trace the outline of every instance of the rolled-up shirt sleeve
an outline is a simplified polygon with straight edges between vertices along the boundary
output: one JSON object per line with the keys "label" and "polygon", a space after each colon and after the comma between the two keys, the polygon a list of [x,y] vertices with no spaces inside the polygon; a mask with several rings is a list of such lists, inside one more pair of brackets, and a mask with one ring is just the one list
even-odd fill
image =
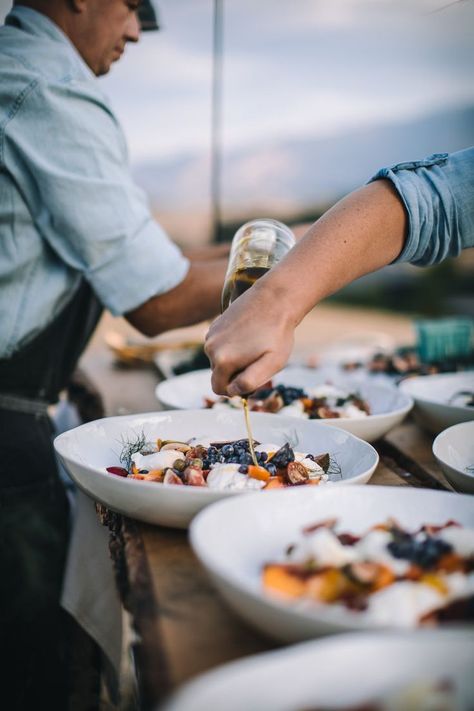
{"label": "rolled-up shirt sleeve", "polygon": [[395,262],[407,262],[419,266],[427,266],[436,264],[448,257],[455,257],[465,248],[474,246],[474,147],[450,154],[435,154],[423,160],[402,163],[379,170],[369,182],[381,179],[389,179],[403,202],[408,218],[408,228],[404,247]]}
{"label": "rolled-up shirt sleeve", "polygon": [[87,82],[68,82],[42,85],[38,79],[25,92],[16,114],[7,125],[4,160],[8,170],[21,181],[22,191],[37,228],[48,245],[68,267],[82,273],[89,282],[103,305],[115,315],[121,315],[135,308],[154,296],[171,290],[185,278],[190,264],[152,216],[143,192],[133,181],[129,170],[125,140],[116,119],[99,90]]}

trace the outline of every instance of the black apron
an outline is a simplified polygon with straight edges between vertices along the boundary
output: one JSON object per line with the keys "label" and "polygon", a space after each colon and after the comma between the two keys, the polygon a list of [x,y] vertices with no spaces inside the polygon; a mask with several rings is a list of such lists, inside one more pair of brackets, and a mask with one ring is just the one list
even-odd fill
{"label": "black apron", "polygon": [[102,312],[102,308],[87,283],[82,281],[72,297],[53,321],[30,342],[10,358],[0,360],[0,638],[5,644],[7,664],[2,667],[2,701],[9,701],[5,707],[15,711],[47,702],[43,708],[65,710],[68,685],[68,662],[64,615],[59,604],[69,533],[69,505],[64,487],[59,477],[52,441],[54,433],[47,411],[48,404],[57,402],[60,392],[67,384]]}

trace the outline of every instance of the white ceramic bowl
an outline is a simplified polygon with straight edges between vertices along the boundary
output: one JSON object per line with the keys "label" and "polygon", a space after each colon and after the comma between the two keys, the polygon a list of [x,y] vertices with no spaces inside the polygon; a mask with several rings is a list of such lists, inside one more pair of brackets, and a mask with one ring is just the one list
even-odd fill
{"label": "white ceramic bowl", "polygon": [[[357,391],[370,404],[372,414],[361,419],[339,418],[321,420],[326,424],[343,429],[369,442],[375,441],[401,422],[412,408],[413,404],[412,398],[391,385],[377,384],[367,379],[354,381],[351,377],[329,378],[334,385],[348,392]],[[200,370],[174,377],[164,381],[156,387],[156,397],[164,407],[190,409],[204,407],[205,398],[216,399],[211,387],[211,370]],[[273,382],[305,388],[309,388],[328,381],[326,372],[303,367],[289,366],[273,377]],[[294,420],[300,421],[299,417]]]}
{"label": "white ceramic bowl", "polygon": [[474,494],[474,421],[457,424],[448,428],[437,436],[433,444],[433,453],[446,476],[455,489]]}
{"label": "white ceramic bowl", "polygon": [[[239,660],[202,675],[184,686],[165,706],[161,711],[208,711],[220,709],[227,711],[297,711],[314,708],[354,708],[422,683],[447,681],[455,694],[455,704],[448,706],[454,711],[471,711],[474,706],[474,647],[471,633],[458,631],[421,631],[414,636],[392,633],[378,634],[338,635],[330,639],[307,642]],[[442,708],[426,704],[423,708]]]}
{"label": "white ceramic bowl", "polygon": [[415,403],[413,413],[420,426],[436,434],[446,428],[458,423],[474,420],[474,407],[466,407],[450,404],[449,400],[457,392],[468,390],[474,390],[474,370],[464,372],[411,377],[401,382],[399,388],[402,392],[412,397]]}
{"label": "white ceramic bowl", "polygon": [[396,348],[393,338],[382,332],[359,332],[331,343],[327,346],[318,348],[317,353],[318,362],[324,365],[341,365],[350,362],[358,362],[365,363],[378,353],[392,353]]}
{"label": "white ceramic bowl", "polygon": [[[122,438],[129,439],[143,432],[147,439],[174,439],[185,441],[193,437],[209,436],[217,441],[244,438],[246,434],[243,413],[234,411],[224,413],[210,410],[188,411],[181,410],[106,418],[82,425],[58,436],[54,443],[60,459],[75,482],[85,493],[114,510],[143,521],[166,526],[185,528],[195,514],[207,505],[228,496],[234,497],[236,493],[197,487],[177,486],[119,477],[106,472],[106,467],[118,465]],[[370,477],[378,464],[378,455],[372,446],[348,433],[313,421],[297,421],[293,418],[276,418],[269,414],[252,413],[251,419],[254,437],[259,441],[280,444],[290,441],[304,451],[315,453],[330,452],[341,469],[340,480],[329,485],[340,489],[340,484],[364,484]],[[262,500],[276,491],[257,492],[257,498]]]}
{"label": "white ceramic bowl", "polygon": [[[264,593],[261,582],[261,572],[265,563],[280,559],[288,546],[301,538],[301,528],[326,519],[337,518],[343,531],[362,533],[372,525],[383,522],[392,517],[411,530],[426,524],[443,524],[452,518],[462,525],[474,527],[474,498],[458,494],[428,490],[375,486],[364,487],[329,487],[316,492],[306,492],[296,489],[275,491],[272,497],[243,497],[220,502],[199,514],[191,524],[190,535],[193,548],[219,590],[231,606],[245,619],[267,634],[288,642],[294,642],[329,633],[383,628],[362,615],[327,605],[301,606],[281,601]],[[397,623],[394,619],[392,627],[396,628]]]}

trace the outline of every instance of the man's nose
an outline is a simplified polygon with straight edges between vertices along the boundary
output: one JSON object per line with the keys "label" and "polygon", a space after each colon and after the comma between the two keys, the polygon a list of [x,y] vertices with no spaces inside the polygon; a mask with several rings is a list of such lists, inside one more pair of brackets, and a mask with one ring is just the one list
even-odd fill
{"label": "man's nose", "polygon": [[136,12],[130,14],[130,17],[125,28],[125,35],[126,41],[131,42],[138,42],[140,35],[140,24],[138,16]]}

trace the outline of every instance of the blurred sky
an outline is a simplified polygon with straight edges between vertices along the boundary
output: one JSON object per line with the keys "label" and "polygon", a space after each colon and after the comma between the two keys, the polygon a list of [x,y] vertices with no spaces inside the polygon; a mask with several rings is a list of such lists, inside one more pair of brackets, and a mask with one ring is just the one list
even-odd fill
{"label": "blurred sky", "polygon": [[[406,118],[440,108],[474,101],[474,1],[468,0],[285,0],[224,0],[224,143],[231,148],[275,137],[311,136],[320,137],[363,124]],[[133,161],[201,148],[209,133],[212,24],[213,0],[154,0],[162,25],[161,32],[144,34],[138,46],[129,46],[125,56],[102,81],[125,128]],[[0,0],[0,12],[3,16],[11,3],[7,0]]]}
{"label": "blurred sky", "polygon": [[[314,142],[372,126],[411,121],[428,114],[474,105],[474,0],[263,0],[224,0],[223,145],[226,152],[261,150],[263,145],[307,138]],[[128,140],[133,167],[148,163],[165,166],[181,155],[208,154],[210,140],[213,0],[153,0],[160,16],[161,32],[144,33],[138,45],[129,45],[123,58],[101,82],[121,121]],[[205,168],[187,169],[175,192],[178,200],[184,194],[180,186],[185,184],[189,195],[209,180]],[[157,185],[162,206],[173,198],[154,175],[143,179],[144,186]],[[171,181],[171,167],[161,170],[164,183]],[[0,0],[0,10],[6,10],[11,2]],[[242,174],[250,174],[245,163]],[[266,169],[272,169],[269,155]]]}
{"label": "blurred sky", "polygon": [[[224,144],[231,148],[269,138],[308,135],[319,137],[358,125],[406,117],[474,100],[474,1],[448,5],[449,0],[243,0],[224,0]],[[208,0],[157,0],[163,31],[143,36],[141,45],[129,47],[128,55],[103,82],[124,123],[130,142],[132,158],[142,158],[201,147],[209,132],[212,2]]]}
{"label": "blurred sky", "polygon": [[[360,125],[412,117],[421,113],[474,101],[474,4],[471,0],[450,4],[450,0],[258,0],[224,0],[224,102],[223,125],[224,145],[229,149],[266,139],[308,135],[320,137]],[[127,55],[103,82],[121,118],[129,139],[132,159],[139,160],[202,147],[209,135],[212,22],[213,2],[209,0],[157,0],[163,30],[143,36],[140,44],[129,48]]]}
{"label": "blurred sky", "polygon": [[[301,136],[321,137],[366,124],[397,120],[474,101],[474,2],[469,0],[453,3],[448,0],[258,0],[224,0],[224,104],[223,125],[224,145],[230,149],[271,139]],[[143,36],[140,44],[129,48],[126,56],[103,82],[125,127],[134,161],[202,147],[209,135],[212,20],[212,0],[156,0],[163,30]]]}

